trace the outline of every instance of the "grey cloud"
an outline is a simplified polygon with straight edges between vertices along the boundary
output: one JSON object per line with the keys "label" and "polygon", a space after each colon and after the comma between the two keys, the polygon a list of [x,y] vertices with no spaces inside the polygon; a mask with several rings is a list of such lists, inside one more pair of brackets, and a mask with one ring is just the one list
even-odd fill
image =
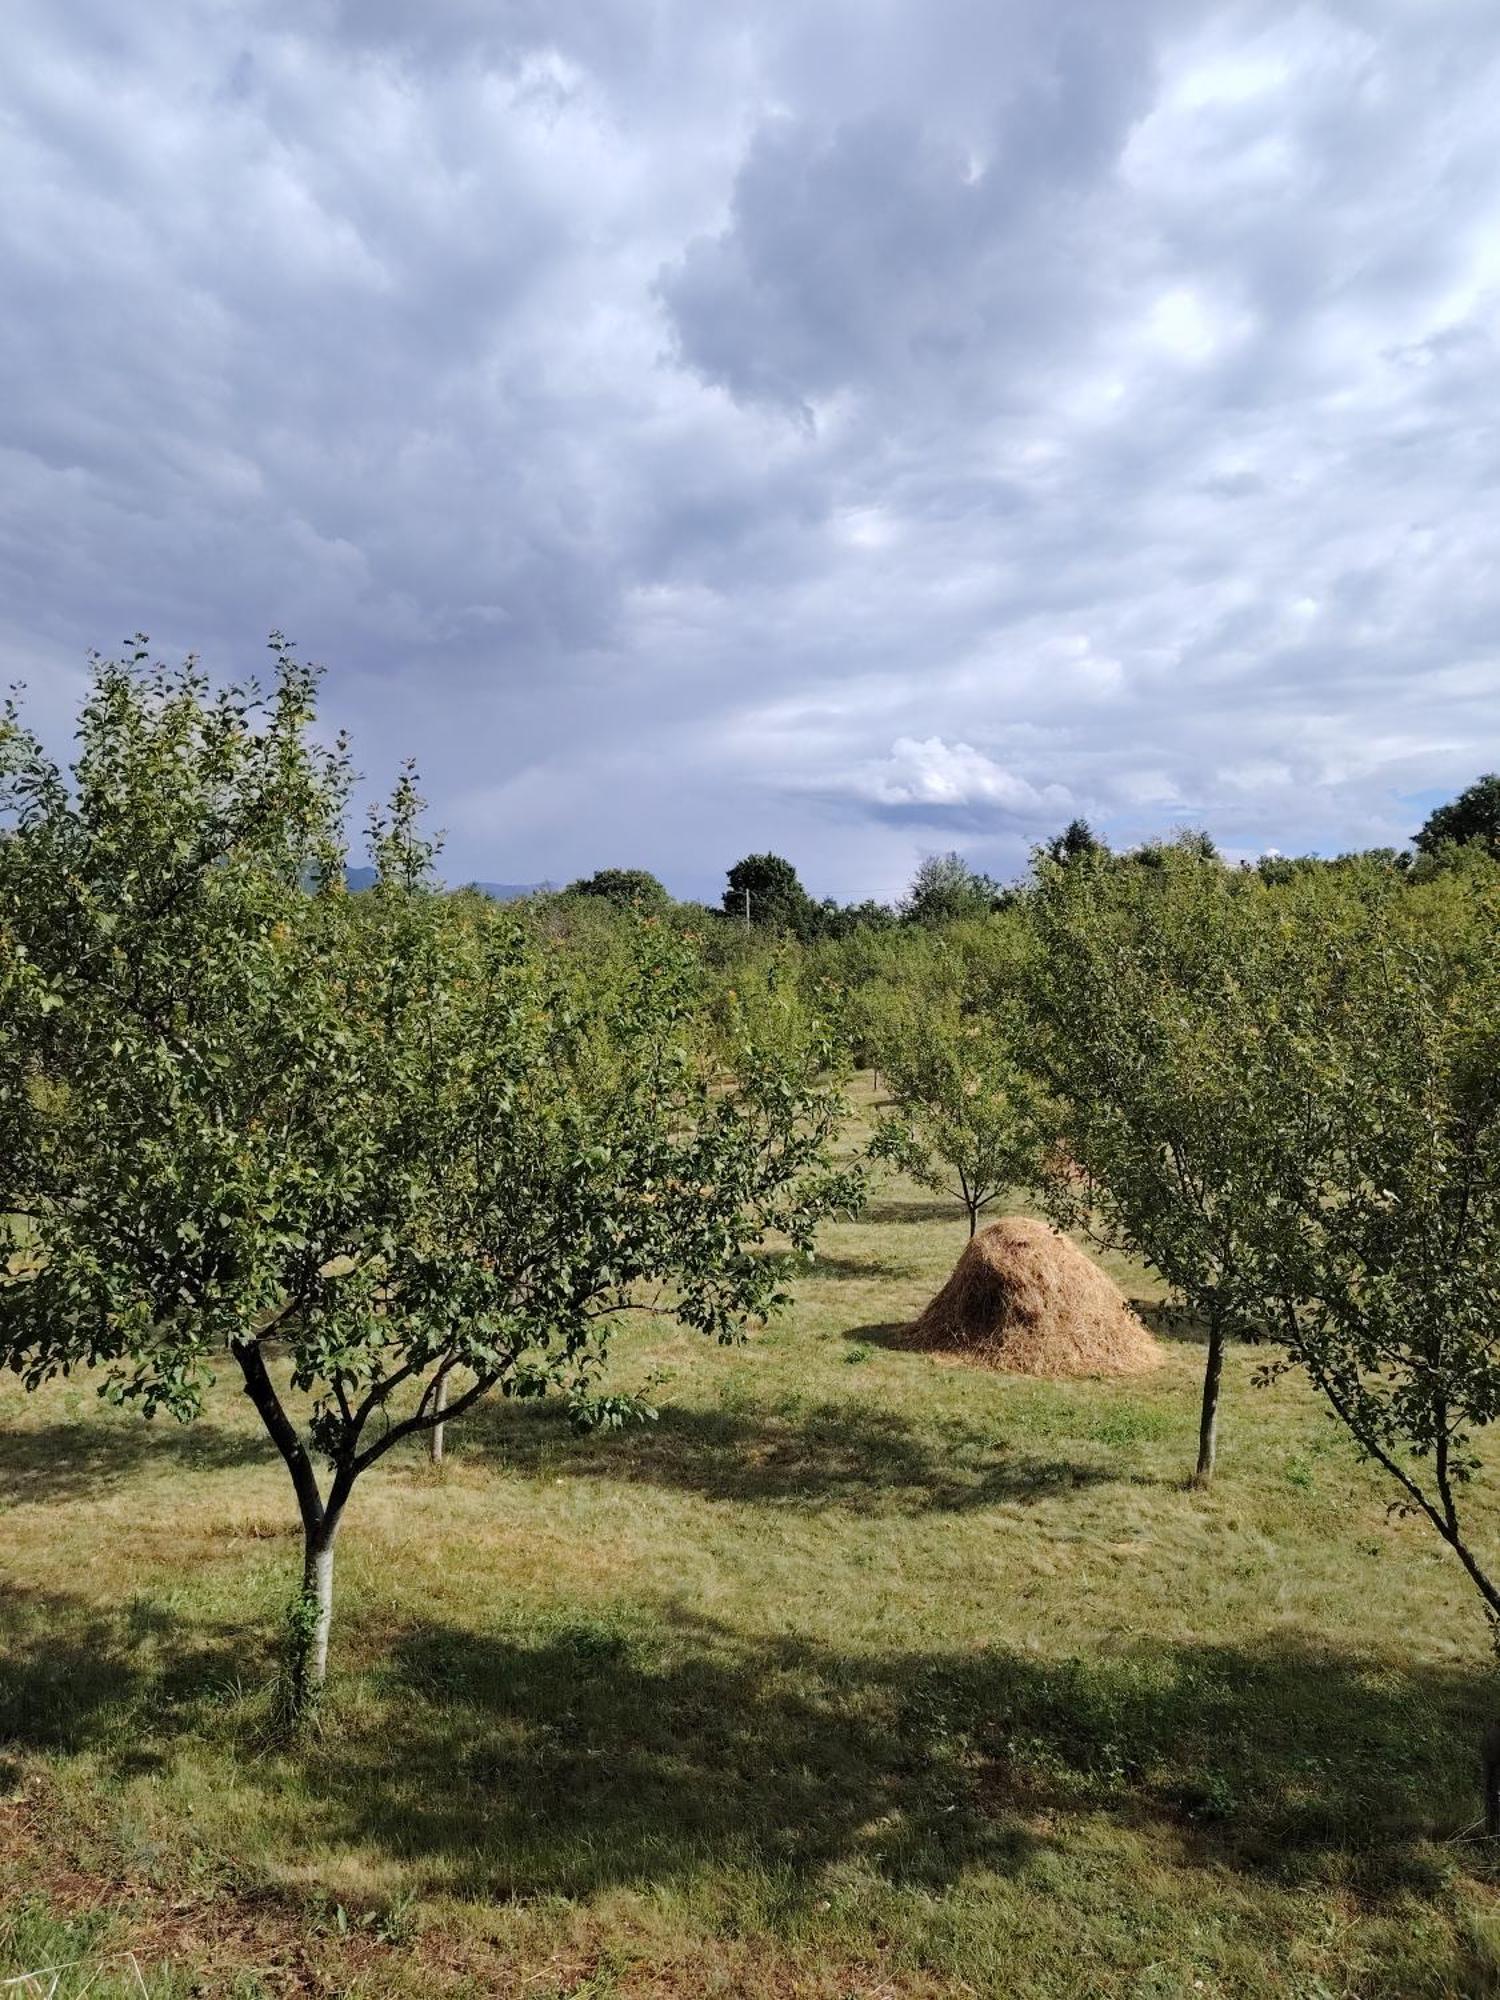
{"label": "grey cloud", "polygon": [[[920,382],[924,401],[947,377],[950,396],[993,384],[1000,357],[1035,374],[1042,349],[1047,365],[1089,335],[1087,306],[1105,293],[1118,257],[1107,224],[1110,204],[1088,205],[1094,183],[1109,176],[1134,119],[1148,106],[1151,71],[1146,10],[1086,7],[1067,22],[1032,8],[939,8],[932,37],[950,34],[950,61],[990,62],[998,98],[957,137],[939,117],[885,101],[834,124],[815,115],[775,117],[759,126],[736,178],[727,228],[698,238],[661,275],[661,292],[684,363],[737,397],[779,404],[810,420],[812,402],[844,390]],[[889,93],[899,71],[882,79]]]}

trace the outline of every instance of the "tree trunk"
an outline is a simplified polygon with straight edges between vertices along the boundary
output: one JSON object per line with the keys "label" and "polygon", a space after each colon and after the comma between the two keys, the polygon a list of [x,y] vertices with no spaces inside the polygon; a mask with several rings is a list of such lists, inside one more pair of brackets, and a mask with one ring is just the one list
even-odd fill
{"label": "tree trunk", "polygon": [[303,1717],[325,1684],[333,1604],[334,1552],[340,1514],[326,1514],[318,1521],[304,1524],[304,1562],[301,1594],[293,1609],[289,1645],[288,1676],[289,1712],[294,1723]]}
{"label": "tree trunk", "polygon": [[[430,1430],[430,1457],[433,1464],[442,1464],[444,1457],[444,1425],[440,1420]],[[434,1410],[440,1414],[447,1407],[447,1379],[445,1371],[439,1378],[434,1399]]]}
{"label": "tree trunk", "polygon": [[979,1215],[989,1198],[980,1189],[971,1187],[965,1180],[962,1185],[962,1193],[968,1215],[969,1235],[971,1242],[977,1232]]}
{"label": "tree trunk", "polygon": [[1223,1329],[1221,1317],[1216,1313],[1210,1316],[1208,1350],[1205,1370],[1199,1430],[1199,1450],[1193,1485],[1202,1488],[1211,1484],[1215,1469],[1217,1441],[1217,1419],[1223,1356]]}
{"label": "tree trunk", "polygon": [[1490,1838],[1500,1837],[1500,1722],[1492,1722],[1485,1731],[1482,1754],[1482,1782],[1485,1834]]}

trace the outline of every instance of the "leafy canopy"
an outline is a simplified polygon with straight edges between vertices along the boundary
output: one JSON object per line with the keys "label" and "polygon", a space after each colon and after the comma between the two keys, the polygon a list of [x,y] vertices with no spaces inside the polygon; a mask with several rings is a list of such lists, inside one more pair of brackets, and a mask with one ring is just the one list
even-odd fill
{"label": "leafy canopy", "polygon": [[1055,1219],[1139,1254],[1206,1320],[1234,1319],[1236,1254],[1247,1215],[1259,1200],[1249,1160],[1243,1078],[1215,1023],[1251,980],[1276,980],[1276,970],[1257,961],[1264,892],[1258,880],[1204,867],[1195,843],[1159,847],[1149,868],[1119,867],[1099,858],[1042,863],[1030,913],[1035,932],[1028,991],[1037,1031],[1032,1055],[1058,1107],[1057,1145],[1049,1159],[1046,1196]]}
{"label": "leafy canopy", "polygon": [[1500,860],[1500,774],[1490,773],[1481,776],[1454,799],[1434,810],[1414,837],[1414,844],[1423,855],[1432,855],[1447,844],[1481,846],[1493,859]]}

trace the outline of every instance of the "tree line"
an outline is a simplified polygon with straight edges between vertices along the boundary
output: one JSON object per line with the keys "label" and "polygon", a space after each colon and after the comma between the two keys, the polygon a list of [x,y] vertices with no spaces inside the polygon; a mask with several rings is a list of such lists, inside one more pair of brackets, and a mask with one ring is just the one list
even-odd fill
{"label": "tree line", "polygon": [[770,852],[745,856],[729,869],[719,906],[675,900],[655,874],[641,868],[604,868],[543,899],[565,906],[597,900],[614,908],[692,921],[711,931],[731,924],[760,935],[788,938],[804,943],[908,924],[937,925],[987,913],[1002,903],[1007,893],[991,877],[971,867],[956,851],[924,858],[905,894],[893,905],[872,898],[844,905],[832,898],[816,899],[806,890],[792,861]]}
{"label": "tree line", "polygon": [[[940,927],[983,917],[1008,906],[1022,891],[1022,884],[1003,885],[953,850],[924,856],[905,892],[893,904],[870,898],[847,904],[809,894],[791,860],[771,852],[744,856],[729,869],[719,907],[676,900],[652,871],[610,866],[571,883],[555,897],[565,903],[595,898],[614,907],[661,915],[671,912],[713,927],[722,918],[738,920],[744,928],[810,943],[905,925]],[[1360,861],[1424,879],[1461,847],[1500,857],[1500,774],[1485,774],[1452,801],[1436,808],[1411,838],[1415,853],[1385,848],[1331,858],[1269,854],[1240,866],[1271,882],[1325,867],[1343,868]],[[1076,818],[1036,850],[1036,856],[1059,864],[1085,858],[1118,860],[1123,866],[1157,867],[1164,843],[1152,841],[1115,856],[1085,818]],[[1189,829],[1172,844],[1190,847],[1206,859],[1219,858],[1210,834]]]}

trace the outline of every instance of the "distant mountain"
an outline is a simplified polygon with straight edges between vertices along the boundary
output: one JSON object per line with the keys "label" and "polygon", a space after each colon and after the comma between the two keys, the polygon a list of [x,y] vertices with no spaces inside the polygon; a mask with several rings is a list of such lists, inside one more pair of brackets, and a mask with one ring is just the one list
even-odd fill
{"label": "distant mountain", "polygon": [[[534,893],[547,885],[541,884],[526,884],[481,881],[463,885],[473,887],[497,902],[508,902]],[[370,866],[350,866],[345,869],[346,886],[353,892],[370,888],[376,880],[376,871]]]}

